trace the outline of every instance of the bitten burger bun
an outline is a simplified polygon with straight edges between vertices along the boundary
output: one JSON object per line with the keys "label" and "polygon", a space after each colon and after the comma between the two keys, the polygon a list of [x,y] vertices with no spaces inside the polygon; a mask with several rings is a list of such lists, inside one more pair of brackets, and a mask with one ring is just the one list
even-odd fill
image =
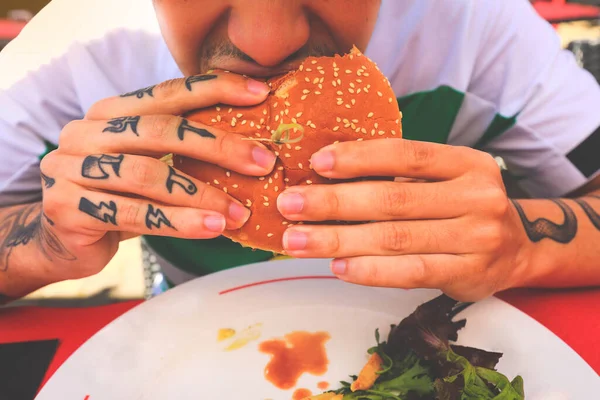
{"label": "bitten burger bun", "polygon": [[278,157],[273,173],[263,177],[249,177],[201,161],[174,155],[173,160],[174,167],[184,172],[224,191],[247,206],[251,211],[251,217],[241,229],[225,231],[223,235],[247,247],[283,254],[282,239],[285,230],[294,223],[283,218],[277,208],[277,198],[286,188],[297,185],[331,184],[337,181],[321,177],[312,170],[309,161],[312,155],[323,147],[339,142],[388,138],[402,138],[401,116],[394,93],[388,80],[373,62],[355,48],[348,54],[343,56],[307,58],[297,70],[267,81],[272,89],[266,101],[255,107],[241,107],[219,106],[194,112],[185,116],[189,120],[258,140],[273,151]]}

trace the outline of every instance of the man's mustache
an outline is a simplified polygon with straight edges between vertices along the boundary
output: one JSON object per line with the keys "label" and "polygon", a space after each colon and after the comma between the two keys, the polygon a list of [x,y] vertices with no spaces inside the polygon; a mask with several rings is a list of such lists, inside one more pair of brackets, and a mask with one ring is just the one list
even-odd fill
{"label": "man's mustache", "polygon": [[[229,41],[222,41],[224,42],[210,43],[205,46],[202,52],[202,59],[207,60],[223,58],[230,58],[248,62],[257,63],[254,59],[242,51]],[[331,57],[337,54],[342,55],[326,43],[313,43],[309,42],[303,47],[286,58],[282,63],[283,64],[311,57]]]}

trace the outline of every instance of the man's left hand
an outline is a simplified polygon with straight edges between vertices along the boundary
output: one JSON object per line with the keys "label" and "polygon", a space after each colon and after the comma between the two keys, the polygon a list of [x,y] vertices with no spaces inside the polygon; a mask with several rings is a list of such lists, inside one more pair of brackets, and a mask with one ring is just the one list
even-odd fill
{"label": "man's left hand", "polygon": [[296,186],[285,191],[278,197],[278,209],[288,219],[294,221],[351,221],[364,223],[348,225],[296,225],[288,229],[284,237],[284,247],[290,256],[301,258],[333,258],[332,269],[337,276],[346,281],[364,285],[403,288],[438,288],[458,300],[475,301],[507,288],[518,286],[527,267],[527,238],[513,206],[507,196],[498,164],[489,154],[468,148],[399,139],[380,139],[367,141],[345,142],[329,146],[314,154],[310,162],[316,172],[327,178],[346,179],[365,177],[401,177],[407,180],[359,182],[324,185]]}

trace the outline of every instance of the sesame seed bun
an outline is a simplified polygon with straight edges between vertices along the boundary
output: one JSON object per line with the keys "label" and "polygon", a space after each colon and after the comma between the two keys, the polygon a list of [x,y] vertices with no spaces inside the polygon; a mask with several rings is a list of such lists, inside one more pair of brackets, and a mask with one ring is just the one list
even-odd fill
{"label": "sesame seed bun", "polygon": [[[241,229],[226,231],[223,235],[245,246],[283,254],[282,241],[283,232],[295,222],[285,220],[277,209],[277,196],[287,188],[296,185],[327,184],[338,182],[320,176],[311,169],[309,160],[313,154],[323,147],[337,142],[402,137],[401,118],[395,95],[387,79],[373,62],[355,48],[346,56],[307,58],[297,70],[286,75],[268,80],[272,90],[267,100],[258,106],[250,107],[219,106],[194,112],[186,116],[189,120],[259,140],[278,156],[274,171],[265,177],[248,177],[201,161],[175,155],[173,159],[174,167],[224,191],[247,206],[252,212],[250,219]],[[279,143],[270,140],[279,139]]]}

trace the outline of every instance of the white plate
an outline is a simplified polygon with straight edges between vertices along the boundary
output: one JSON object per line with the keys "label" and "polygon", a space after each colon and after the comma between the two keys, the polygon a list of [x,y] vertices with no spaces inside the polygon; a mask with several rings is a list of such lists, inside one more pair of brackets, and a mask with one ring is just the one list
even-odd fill
{"label": "white plate", "polygon": [[[257,349],[262,340],[281,337],[292,331],[328,331],[331,337],[326,346],[330,366],[324,376],[302,376],[297,386],[318,392],[316,383],[326,381],[337,387],[337,382],[359,372],[366,359],[366,350],[374,344],[374,330],[378,327],[385,338],[391,323],[397,323],[422,303],[438,295],[438,291],[383,289],[353,285],[331,278],[327,260],[284,260],[250,265],[222,272],[189,282],[135,308],[118,318],[85,343],[57,372],[40,393],[36,400],[146,400],[155,399],[196,400],[200,399],[227,400],[290,400],[294,390],[279,390],[264,378],[264,369],[270,358]],[[600,380],[595,372],[569,347],[544,327],[508,304],[493,298],[477,304],[462,313],[467,319],[467,326],[459,334],[459,343],[505,353],[497,368],[511,379],[519,373],[524,379],[527,399],[564,399],[589,400],[600,394]],[[239,330],[258,323],[262,324],[260,338],[238,350],[226,352],[222,349],[231,342],[217,342],[217,332],[224,327]]]}

